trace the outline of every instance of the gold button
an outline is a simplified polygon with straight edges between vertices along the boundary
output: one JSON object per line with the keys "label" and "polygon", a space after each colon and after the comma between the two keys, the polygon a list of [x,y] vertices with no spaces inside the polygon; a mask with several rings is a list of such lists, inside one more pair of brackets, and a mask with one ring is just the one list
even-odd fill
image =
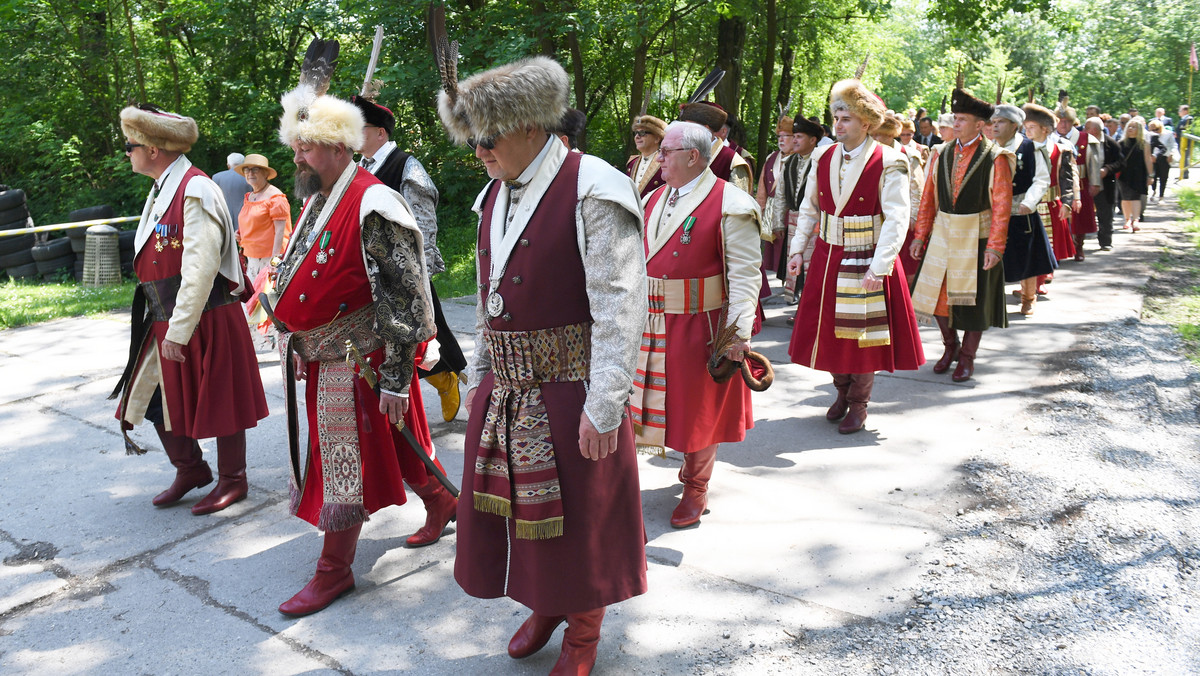
{"label": "gold button", "polygon": [[663,275],[662,278],[664,280],[666,280],[670,278],[666,275]]}

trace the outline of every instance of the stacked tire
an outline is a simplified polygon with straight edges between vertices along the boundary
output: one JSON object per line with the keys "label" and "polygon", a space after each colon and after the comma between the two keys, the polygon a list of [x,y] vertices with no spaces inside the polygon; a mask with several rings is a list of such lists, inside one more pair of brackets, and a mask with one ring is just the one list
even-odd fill
{"label": "stacked tire", "polygon": [[74,269],[77,255],[72,251],[70,238],[63,237],[56,239],[52,239],[33,246],[30,251],[35,263],[36,273],[47,279],[62,270],[70,271]]}
{"label": "stacked tire", "polygon": [[[11,279],[23,279],[35,276],[38,271],[32,251],[35,241],[34,235],[30,233],[25,235],[0,237],[0,268],[3,268]],[[24,191],[19,189],[7,189],[0,193],[0,231],[8,231],[32,226],[32,221],[29,216]]]}
{"label": "stacked tire", "polygon": [[[86,249],[86,228],[81,227],[70,229],[66,231],[71,243],[71,249],[76,255],[74,266],[74,274],[76,281],[82,281],[83,274],[84,256]],[[71,211],[67,218],[71,222],[79,222],[111,218],[115,215],[110,205],[101,205]]]}

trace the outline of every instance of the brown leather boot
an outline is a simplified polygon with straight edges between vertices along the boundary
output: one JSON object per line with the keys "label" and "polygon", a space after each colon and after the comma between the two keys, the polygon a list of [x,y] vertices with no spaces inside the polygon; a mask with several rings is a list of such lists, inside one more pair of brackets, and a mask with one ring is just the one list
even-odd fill
{"label": "brown leather boot", "polygon": [[279,612],[290,617],[300,617],[315,613],[325,608],[339,598],[353,590],[355,586],[351,565],[355,557],[357,544],[362,525],[360,524],[346,530],[326,532],[321,555],[318,561],[315,575],[303,589],[279,607]]}
{"label": "brown leather boot", "polygon": [[971,378],[973,374],[974,362],[982,334],[982,331],[968,331],[964,333],[962,346],[960,352],[959,363],[952,376],[952,380],[956,382],[962,382]]}
{"label": "brown leather boot", "polygon": [[437,542],[448,523],[456,520],[457,499],[448,491],[434,477],[429,477],[425,484],[418,486],[410,485],[411,489],[422,499],[427,513],[426,521],[423,527],[406,539],[406,547],[413,548],[427,546]]}
{"label": "brown leather boot", "polygon": [[194,515],[204,515],[222,510],[233,504],[246,498],[248,493],[248,484],[246,476],[246,460],[245,431],[217,439],[218,465],[218,485],[201,501],[192,506],[191,510]]}
{"label": "brown leather boot", "polygon": [[1085,238],[1083,234],[1073,234],[1073,239],[1076,251],[1074,258],[1075,261],[1080,262],[1085,261],[1084,246],[1084,240]]}
{"label": "brown leather boot", "polygon": [[514,659],[522,659],[536,653],[544,647],[552,635],[555,629],[567,619],[566,615],[554,616],[545,616],[534,612],[520,627],[511,639],[508,648],[508,655]]}
{"label": "brown leather boot", "polygon": [[825,417],[831,422],[835,422],[841,419],[846,415],[847,407],[846,393],[851,383],[851,375],[834,373],[832,377],[837,393],[835,401],[828,410]]}
{"label": "brown leather boot", "polygon": [[951,328],[949,322],[949,316],[934,316],[942,335],[944,347],[944,352],[942,356],[935,364],[932,369],[934,373],[940,374],[946,372],[950,366],[958,357],[960,346],[957,331]]}
{"label": "brown leather boot", "polygon": [[698,523],[702,515],[707,512],[707,486],[714,468],[717,446],[715,445],[684,455],[684,463],[678,476],[684,485],[683,493],[680,502],[671,515],[670,524],[673,528],[683,528]]}
{"label": "brown leather boot", "polygon": [[1037,283],[1036,278],[1030,278],[1021,280],[1020,285],[1022,302],[1020,312],[1022,315],[1029,316],[1033,314],[1033,309],[1037,299],[1036,291]]}
{"label": "brown leather boot", "polygon": [[174,504],[184,497],[191,489],[202,487],[212,482],[212,475],[210,467],[203,459],[201,450],[194,439],[171,435],[162,425],[154,425],[166,453],[172,464],[176,469],[176,476],[170,487],[160,493],[152,499],[152,504],[159,507]]}
{"label": "brown leather boot", "polygon": [[550,672],[550,676],[589,676],[597,658],[597,648],[600,635],[600,629],[606,608],[602,607],[585,613],[569,614],[560,657]]}
{"label": "brown leather boot", "polygon": [[849,407],[846,417],[841,423],[838,430],[840,434],[848,434],[859,431],[864,425],[867,418],[867,407],[873,386],[875,376],[873,372],[862,374],[850,374],[851,384],[847,393],[847,399]]}

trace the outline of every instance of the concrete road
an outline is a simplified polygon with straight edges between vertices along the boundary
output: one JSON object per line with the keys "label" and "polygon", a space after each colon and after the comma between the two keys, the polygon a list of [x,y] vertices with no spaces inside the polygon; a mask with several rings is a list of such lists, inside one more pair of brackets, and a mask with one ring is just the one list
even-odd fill
{"label": "concrete road", "polygon": [[[0,673],[77,674],[294,673],[545,674],[557,658],[560,631],[544,651],[520,663],[507,658],[505,644],[526,613],[509,599],[482,601],[467,597],[452,580],[455,534],[425,549],[404,549],[403,540],[424,522],[419,500],[375,514],[365,528],[354,567],[359,589],[319,614],[294,621],[275,609],[309,580],[321,540],[313,527],[287,515],[286,438],[278,356],[259,354],[272,415],[248,433],[250,498],[223,512],[196,518],[186,509],[208,490],[196,491],[177,507],[155,509],[149,500],[171,482],[173,473],[149,425],[133,433],[152,453],[126,457],[108,395],[123,365],[129,330],[126,316],[64,320],[0,333],[0,559]],[[787,363],[788,315],[795,311],[778,297],[769,300],[767,326],[755,343],[777,366],[776,385],[754,399],[756,425],[743,443],[722,447],[710,491],[710,512],[697,528],[675,531],[666,522],[680,494],[678,456],[639,459],[649,559],[649,593],[609,609],[596,674],[684,674],[708,671],[714,645],[735,659],[759,646],[812,630],[892,617],[906,609],[927,548],[939,539],[941,525],[970,499],[961,484],[958,466],[993,443],[997,422],[1024,415],[1044,358],[1071,347],[1075,329],[1087,323],[1136,316],[1140,310],[1138,261],[1153,255],[1153,239],[1119,236],[1116,251],[1065,264],[1048,300],[1027,320],[1013,310],[1011,329],[984,334],[975,379],[959,385],[929,370],[942,351],[937,330],[922,329],[929,363],[919,371],[879,375],[866,431],[844,437],[822,417],[834,394],[828,375]],[[433,389],[424,390],[438,454],[459,483],[466,412],[442,424]],[[466,351],[472,350],[473,307],[459,300],[446,302],[447,314]],[[203,443],[207,455],[216,455],[212,440]]]}

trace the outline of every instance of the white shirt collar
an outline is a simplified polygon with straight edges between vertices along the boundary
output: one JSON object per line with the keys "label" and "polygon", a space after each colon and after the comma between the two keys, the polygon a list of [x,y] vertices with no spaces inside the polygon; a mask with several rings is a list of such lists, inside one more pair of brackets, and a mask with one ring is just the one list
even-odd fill
{"label": "white shirt collar", "polygon": [[397,144],[389,140],[377,150],[371,158],[374,160],[369,170],[374,175],[383,164],[391,153],[397,148]]}
{"label": "white shirt collar", "polygon": [[864,148],[867,146],[867,139],[864,139],[854,150],[847,150],[844,144],[838,143],[841,147],[841,152],[846,155],[849,155],[852,160],[858,157],[858,155],[862,153]]}
{"label": "white shirt collar", "polygon": [[704,174],[704,172],[702,172],[688,183],[676,190],[677,194],[681,197],[688,194],[694,190]]}

